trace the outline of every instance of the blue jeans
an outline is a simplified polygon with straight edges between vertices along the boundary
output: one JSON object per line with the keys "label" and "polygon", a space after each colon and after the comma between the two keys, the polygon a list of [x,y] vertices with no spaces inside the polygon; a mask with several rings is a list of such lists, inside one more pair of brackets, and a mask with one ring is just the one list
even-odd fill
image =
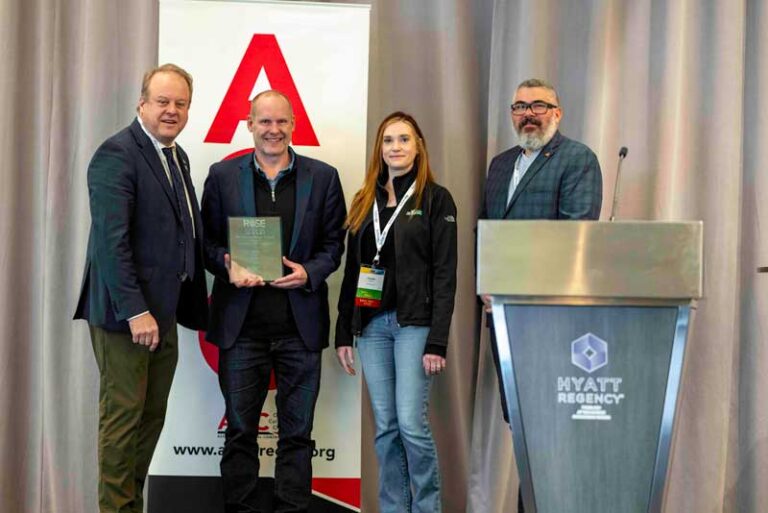
{"label": "blue jeans", "polygon": [[311,438],[315,405],[319,389],[321,366],[320,352],[308,351],[300,337],[276,339],[254,339],[239,337],[231,348],[219,352],[219,380],[226,406],[227,425],[224,449],[220,465],[227,513],[261,512],[258,496],[259,455],[258,438],[260,415],[268,390],[271,371],[275,371],[277,390],[276,401],[278,420],[278,439],[275,471],[274,512],[307,512],[311,498],[312,458],[315,443]]}
{"label": "blue jeans", "polygon": [[379,501],[381,513],[437,513],[441,512],[439,470],[436,450],[428,419],[428,405],[431,380],[423,370],[422,359],[429,328],[425,326],[399,326],[394,309],[377,315],[367,325],[358,339],[358,350],[372,405],[376,427],[375,448],[379,466]]}

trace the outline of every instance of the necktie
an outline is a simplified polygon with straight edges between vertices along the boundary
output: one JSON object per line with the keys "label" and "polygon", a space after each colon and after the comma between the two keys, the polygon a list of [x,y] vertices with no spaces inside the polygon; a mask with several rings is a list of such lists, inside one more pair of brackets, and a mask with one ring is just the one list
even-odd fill
{"label": "necktie", "polygon": [[185,188],[181,173],[177,165],[174,157],[172,148],[167,147],[162,149],[167,161],[170,173],[178,208],[182,222],[184,233],[184,238],[178,242],[185,247],[184,258],[184,263],[182,270],[179,274],[179,278],[183,281],[188,277],[192,278],[194,275],[195,258],[194,251],[193,223],[185,194]]}

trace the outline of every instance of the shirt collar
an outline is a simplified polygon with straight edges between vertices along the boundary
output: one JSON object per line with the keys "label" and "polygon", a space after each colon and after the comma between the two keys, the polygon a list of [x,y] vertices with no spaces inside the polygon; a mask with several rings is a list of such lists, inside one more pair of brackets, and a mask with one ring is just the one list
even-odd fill
{"label": "shirt collar", "polygon": [[526,155],[524,151],[521,151],[519,157],[521,162],[533,162],[538,156],[541,152],[543,148],[539,148],[539,149],[532,152],[531,152],[530,156]]}
{"label": "shirt collar", "polygon": [[[402,175],[393,178],[392,182],[396,197],[399,201],[405,194],[408,189],[415,180],[417,173],[417,165],[415,162],[410,171]],[[386,184],[388,180],[388,168],[384,164],[377,179],[376,196],[383,199],[388,197],[388,194],[386,190]]]}
{"label": "shirt collar", "polygon": [[[276,180],[288,173],[293,169],[295,162],[295,152],[289,145],[288,152],[290,156],[290,161],[288,165],[284,168],[280,170],[276,178]],[[253,162],[256,172],[260,174],[266,178],[266,175],[260,166],[256,158],[256,155],[254,151],[253,158]]]}
{"label": "shirt collar", "polygon": [[[291,157],[291,161],[284,168],[280,170],[280,174],[281,173],[287,172],[293,169],[293,164],[296,160],[296,154],[290,146],[288,146],[288,153]],[[256,160],[256,153],[254,150],[253,155],[253,164],[257,171],[264,174],[264,170],[262,170],[258,160]]]}
{"label": "shirt collar", "polygon": [[170,145],[166,146],[161,143],[148,131],[141,120],[140,116],[137,116],[137,120],[140,126],[144,132],[148,137],[152,143],[158,153],[162,153],[162,149],[167,147],[170,148],[175,148],[175,141]]}

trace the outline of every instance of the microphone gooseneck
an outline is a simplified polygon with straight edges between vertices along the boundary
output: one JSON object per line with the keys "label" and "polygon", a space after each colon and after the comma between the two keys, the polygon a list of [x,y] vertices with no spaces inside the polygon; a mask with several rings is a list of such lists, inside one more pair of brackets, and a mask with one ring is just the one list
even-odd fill
{"label": "microphone gooseneck", "polygon": [[621,169],[623,161],[626,157],[629,149],[625,146],[621,146],[619,153],[619,157],[617,167],[616,178],[614,190],[610,221],[614,221],[618,205],[619,198],[620,184],[620,177]]}

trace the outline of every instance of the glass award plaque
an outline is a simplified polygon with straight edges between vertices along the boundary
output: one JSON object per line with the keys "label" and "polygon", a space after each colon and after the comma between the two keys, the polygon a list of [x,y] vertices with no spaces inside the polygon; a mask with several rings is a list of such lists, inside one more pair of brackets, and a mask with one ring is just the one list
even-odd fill
{"label": "glass award plaque", "polygon": [[262,277],[264,281],[272,281],[283,276],[282,253],[282,234],[280,217],[229,217],[229,246],[231,262],[231,274],[233,279],[239,279],[249,272]]}

